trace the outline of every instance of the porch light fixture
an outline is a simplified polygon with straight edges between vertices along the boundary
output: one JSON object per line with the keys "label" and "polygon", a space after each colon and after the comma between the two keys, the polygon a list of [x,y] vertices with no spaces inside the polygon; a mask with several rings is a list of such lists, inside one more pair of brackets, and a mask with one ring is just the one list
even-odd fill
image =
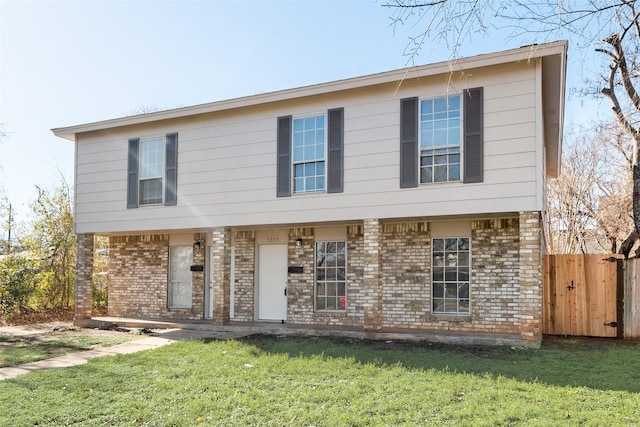
{"label": "porch light fixture", "polygon": [[297,238],[296,242],[296,246],[300,247],[301,245],[302,247],[302,240],[301,238]]}
{"label": "porch light fixture", "polygon": [[200,241],[196,241],[198,242],[195,242],[194,247],[195,250],[199,250],[201,248],[201,244]]}

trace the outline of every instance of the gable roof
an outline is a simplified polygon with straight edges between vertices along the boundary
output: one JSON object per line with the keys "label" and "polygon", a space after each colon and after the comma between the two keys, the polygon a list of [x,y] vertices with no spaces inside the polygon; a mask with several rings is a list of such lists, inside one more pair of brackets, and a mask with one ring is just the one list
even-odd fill
{"label": "gable roof", "polygon": [[56,136],[74,141],[77,134],[113,128],[154,122],[251,106],[255,106],[280,101],[312,96],[394,82],[400,83],[407,79],[421,78],[446,73],[513,62],[527,61],[542,58],[542,87],[544,138],[546,149],[547,176],[555,177],[560,173],[560,168],[565,92],[567,41],[557,41],[549,43],[525,46],[515,49],[457,59],[453,61],[447,61],[340,80],[336,81],[242,97],[185,107],[71,126],[51,129]]}

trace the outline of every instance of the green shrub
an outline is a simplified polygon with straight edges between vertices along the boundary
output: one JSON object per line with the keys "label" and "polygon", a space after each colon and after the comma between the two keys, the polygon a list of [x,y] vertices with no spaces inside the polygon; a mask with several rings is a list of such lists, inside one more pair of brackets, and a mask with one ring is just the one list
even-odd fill
{"label": "green shrub", "polygon": [[13,314],[24,312],[27,308],[29,300],[35,289],[36,283],[37,269],[29,259],[22,254],[18,253],[3,256],[0,260],[0,317],[9,317]]}

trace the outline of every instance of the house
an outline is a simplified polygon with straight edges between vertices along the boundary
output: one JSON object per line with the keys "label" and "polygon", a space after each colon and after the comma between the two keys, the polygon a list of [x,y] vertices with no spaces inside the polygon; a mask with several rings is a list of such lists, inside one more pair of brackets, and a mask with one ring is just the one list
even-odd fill
{"label": "house", "polygon": [[258,95],[56,129],[53,134],[75,142],[75,227],[78,245],[76,312],[78,320],[91,317],[91,274],[94,235],[109,236],[109,316],[158,319],[208,319],[213,325],[281,323],[366,332],[367,336],[388,333],[492,334],[535,345],[541,341],[544,182],[559,173],[562,140],[567,42],[561,41]]}

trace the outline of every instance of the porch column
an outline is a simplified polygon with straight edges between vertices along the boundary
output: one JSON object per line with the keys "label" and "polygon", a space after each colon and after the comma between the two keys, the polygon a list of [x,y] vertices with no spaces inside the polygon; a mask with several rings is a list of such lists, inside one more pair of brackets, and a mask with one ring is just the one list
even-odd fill
{"label": "porch column", "polygon": [[542,317],[543,307],[542,292],[543,286],[542,279],[542,225],[540,212],[535,211],[519,212],[519,249],[520,263],[519,267],[520,279],[520,329],[522,339],[530,342],[531,346],[539,346],[542,339]]}
{"label": "porch column", "polygon": [[230,318],[230,287],[231,245],[231,229],[227,227],[222,227],[213,230],[212,243],[213,279],[214,307],[213,320],[214,324],[221,325],[229,324]]}
{"label": "porch column", "polygon": [[92,277],[93,271],[94,233],[87,233],[85,234],[76,234],[77,249],[76,268],[75,310],[75,319],[90,319],[92,316]]}
{"label": "porch column", "polygon": [[364,329],[368,332],[376,332],[382,330],[382,272],[381,259],[382,227],[379,219],[365,219],[363,228],[364,236],[364,275],[363,279],[364,297]]}

